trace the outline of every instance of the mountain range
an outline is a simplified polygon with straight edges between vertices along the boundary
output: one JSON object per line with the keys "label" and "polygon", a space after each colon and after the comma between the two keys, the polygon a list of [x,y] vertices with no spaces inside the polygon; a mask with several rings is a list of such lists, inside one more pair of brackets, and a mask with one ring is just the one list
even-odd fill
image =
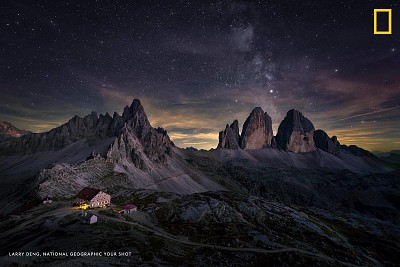
{"label": "mountain range", "polygon": [[[262,232],[264,243],[272,238],[269,228],[273,220],[281,220],[291,226],[295,215],[295,225],[307,225],[302,234],[311,233],[325,242],[334,242],[322,251],[311,240],[307,241],[307,251],[322,253],[320,260],[330,262],[332,258],[338,260],[338,265],[348,262],[366,264],[382,263],[390,253],[375,249],[381,244],[389,241],[392,253],[400,251],[396,241],[400,240],[400,206],[399,166],[394,163],[382,160],[368,151],[356,146],[341,145],[336,136],[330,137],[322,130],[315,130],[313,123],[297,110],[289,110],[274,136],[271,117],[259,107],[253,109],[244,123],[240,134],[239,123],[236,119],[218,134],[218,148],[207,151],[191,148],[183,149],[174,145],[165,129],[152,127],[140,101],[135,98],[131,105],[125,107],[121,115],[115,112],[112,117],[108,113],[98,115],[94,112],[84,117],[75,116],[63,125],[43,133],[33,133],[17,129],[7,122],[1,123],[0,156],[0,213],[4,215],[27,213],[32,204],[49,195],[60,202],[70,199],[82,188],[86,186],[102,189],[123,202],[133,199],[140,203],[144,203],[142,208],[160,224],[163,230],[190,237],[194,230],[187,221],[215,232],[224,222],[235,228],[245,224],[248,232],[242,237],[247,240],[256,229]],[[355,226],[345,220],[357,221],[357,227],[367,227],[359,233],[365,236],[368,242],[352,241],[350,233]],[[302,237],[295,236],[297,226],[290,230],[297,247],[302,245]],[[328,218],[339,218],[343,228],[337,229]],[[350,243],[344,247],[335,248],[336,238]],[[252,210],[264,213],[263,221],[258,221]],[[275,237],[284,236],[285,228],[275,229]],[[10,240],[19,234],[11,229],[9,235]],[[338,254],[338,259],[328,253],[334,248]],[[182,228],[178,232],[170,227],[172,223]],[[368,251],[357,256],[359,246]],[[230,239],[233,232],[227,230],[225,238]],[[255,240],[246,245],[257,247]],[[147,201],[161,198],[156,204]],[[285,246],[292,242],[285,237]],[[11,217],[7,217],[6,225],[10,224]],[[376,236],[380,230],[385,236]],[[319,228],[324,227],[323,234]]]}
{"label": "mountain range", "polygon": [[[115,112],[112,117],[107,113],[98,115],[94,112],[84,117],[75,116],[66,123],[47,132],[36,133],[20,130],[6,122],[2,123],[2,136],[8,136],[0,141],[0,174],[4,183],[12,186],[38,174],[48,171],[49,166],[60,164],[67,168],[66,164],[79,164],[96,154],[112,172],[126,176],[134,188],[148,188],[179,193],[189,193],[223,189],[221,184],[191,166],[189,157],[194,151],[177,148],[173,143],[164,129],[152,127],[141,103],[138,99],[134,99],[131,105],[125,107],[121,115]],[[210,158],[219,163],[229,158],[236,160],[252,160],[262,165],[276,165],[298,168],[332,170],[348,170],[358,173],[373,173],[386,172],[394,170],[371,153],[354,145],[350,146],[341,145],[336,136],[330,137],[322,130],[315,130],[314,125],[300,112],[293,109],[289,111],[279,126],[277,136],[273,135],[271,117],[259,107],[255,107],[244,123],[240,134],[237,120],[220,132],[217,150],[197,152],[204,158]]]}

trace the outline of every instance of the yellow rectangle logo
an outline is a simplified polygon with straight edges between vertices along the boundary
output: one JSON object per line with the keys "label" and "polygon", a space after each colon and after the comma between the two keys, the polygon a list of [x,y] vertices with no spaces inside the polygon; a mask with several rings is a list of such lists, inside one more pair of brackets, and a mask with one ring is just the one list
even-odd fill
{"label": "yellow rectangle logo", "polygon": [[[374,9],[374,34],[388,34],[386,35],[392,34],[392,9]],[[388,30],[386,31],[378,31],[378,27],[377,23],[378,17],[378,13],[388,13]]]}

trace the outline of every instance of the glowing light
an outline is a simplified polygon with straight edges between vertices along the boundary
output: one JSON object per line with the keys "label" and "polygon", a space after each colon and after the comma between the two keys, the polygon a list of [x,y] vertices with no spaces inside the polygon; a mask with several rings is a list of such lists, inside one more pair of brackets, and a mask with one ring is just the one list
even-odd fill
{"label": "glowing light", "polygon": [[89,208],[89,205],[87,204],[81,204],[79,207],[80,209],[85,210]]}

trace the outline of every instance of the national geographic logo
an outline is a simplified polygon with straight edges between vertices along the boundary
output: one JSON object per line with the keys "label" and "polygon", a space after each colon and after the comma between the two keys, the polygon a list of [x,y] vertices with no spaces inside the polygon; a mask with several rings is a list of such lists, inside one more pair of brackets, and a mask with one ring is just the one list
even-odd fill
{"label": "national geographic logo", "polygon": [[392,35],[392,9],[374,9],[374,34]]}

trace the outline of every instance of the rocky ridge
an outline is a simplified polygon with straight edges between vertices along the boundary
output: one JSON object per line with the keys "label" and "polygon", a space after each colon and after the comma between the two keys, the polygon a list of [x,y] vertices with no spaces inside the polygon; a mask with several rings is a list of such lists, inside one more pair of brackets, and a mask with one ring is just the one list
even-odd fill
{"label": "rocky ridge", "polygon": [[325,131],[321,130],[316,130],[314,133],[314,139],[316,147],[317,147],[322,150],[331,154],[338,155],[341,151],[345,151],[350,153],[356,156],[361,157],[376,158],[375,155],[368,151],[355,145],[351,145],[349,146],[345,145],[341,145],[336,136],[329,137]]}
{"label": "rocky ridge", "polygon": [[139,142],[144,148],[144,153],[152,158],[158,157],[163,158],[173,145],[168,136],[166,131],[161,128],[155,129],[151,126],[143,107],[138,99],[134,99],[131,105],[125,107],[122,116],[115,112],[112,118],[108,113],[97,115],[96,111],[84,117],[75,116],[66,123],[45,133],[29,133],[23,136],[4,142],[0,147],[0,152],[5,155],[12,155],[20,153],[29,154],[45,151],[54,151],[59,150],[81,140],[85,140],[91,145],[95,144],[111,137],[117,138],[112,148],[115,150],[117,139],[123,139],[127,129],[132,131]]}
{"label": "rocky ridge", "polygon": [[28,131],[19,129],[10,123],[6,121],[2,121],[4,122],[0,122],[0,141],[9,138],[18,138],[31,132]]}

